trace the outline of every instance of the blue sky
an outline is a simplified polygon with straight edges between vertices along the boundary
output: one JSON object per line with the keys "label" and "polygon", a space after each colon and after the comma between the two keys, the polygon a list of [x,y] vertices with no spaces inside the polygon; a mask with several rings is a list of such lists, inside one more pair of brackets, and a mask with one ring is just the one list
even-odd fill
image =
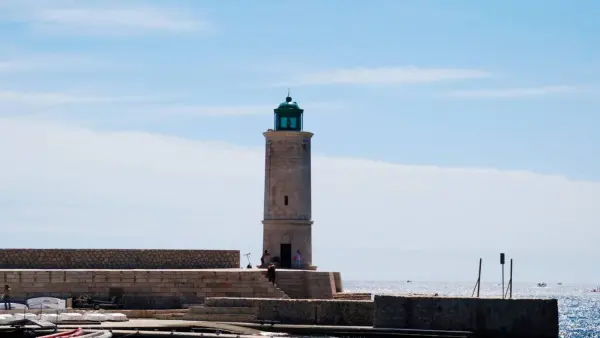
{"label": "blue sky", "polygon": [[[600,101],[600,48],[596,35],[600,4],[593,1],[408,1],[378,0],[375,5],[357,1],[334,2],[314,1],[293,2],[193,1],[0,1],[0,120],[9,131],[24,128],[22,134],[4,138],[4,155],[23,165],[46,159],[49,150],[40,151],[49,141],[31,133],[43,126],[78,128],[99,134],[107,141],[93,141],[108,146],[98,154],[112,154],[120,149],[115,138],[133,139],[142,135],[207,144],[224,144],[251,149],[263,147],[262,131],[272,126],[272,111],[291,88],[292,96],[305,110],[305,129],[315,132],[314,150],[320,158],[354,158],[403,166],[451,168],[486,168],[491,172],[519,171],[583,182],[586,191],[575,194],[581,202],[599,194],[600,162],[595,154],[600,143],[598,105]],[[6,206],[19,200],[22,208],[40,207],[40,219],[54,215],[57,223],[77,223],[71,209],[59,214],[47,204],[16,195],[26,187],[18,184],[0,194]],[[564,214],[555,227],[568,226],[570,219],[585,218],[585,232],[600,225],[598,212],[582,207]],[[260,184],[247,187],[260,200],[261,162],[251,170],[244,161],[232,175],[247,175]],[[96,157],[78,163],[62,152],[64,163],[56,168],[78,168],[76,176],[99,162]],[[54,179],[46,173],[30,171],[37,179],[5,175],[10,183]],[[25,212],[11,216],[11,224],[42,225]],[[37,149],[40,157],[19,158],[24,149]],[[248,208],[248,217],[260,219],[260,204]],[[89,213],[102,213],[98,203],[108,203],[101,199],[91,202]],[[324,172],[334,172],[339,163],[314,173],[326,181]],[[526,193],[551,194],[537,184]],[[535,219],[546,211],[536,209],[536,216],[517,214],[522,219]],[[66,196],[56,199],[67,204],[82,197]],[[111,172],[124,171],[107,155],[102,158],[116,166]],[[141,138],[132,149],[149,150]],[[495,212],[503,208],[496,200],[487,206]],[[123,218],[115,209],[109,209],[114,221]],[[373,190],[367,199],[376,201],[380,193]],[[449,192],[431,192],[433,200]],[[327,214],[326,201],[315,196]],[[536,227],[543,230],[549,225],[540,220]],[[119,164],[131,169],[134,159]],[[405,197],[392,195],[393,204]],[[224,226],[238,221],[225,218]],[[222,245],[240,246],[241,241]],[[23,174],[15,165],[13,174]],[[357,181],[348,173],[348,182]],[[399,184],[398,194],[406,193]],[[68,179],[64,185],[77,185]],[[170,246],[156,241],[155,246]],[[235,180],[226,175],[222,181]],[[323,218],[340,216],[321,214]]]}
{"label": "blue sky", "polygon": [[[60,18],[32,27],[26,20],[6,20],[0,27],[4,55],[42,54],[71,54],[99,65],[85,69],[56,72],[40,81],[39,74],[20,75],[13,86],[51,90],[101,91],[106,96],[128,96],[165,95],[164,100],[179,105],[277,105],[287,90],[269,85],[288,81],[298,103],[326,102],[339,103],[343,107],[307,110],[306,128],[316,132],[322,143],[319,149],[324,153],[360,156],[402,163],[525,169],[586,179],[599,179],[600,163],[592,154],[599,141],[592,129],[600,120],[594,110],[598,103],[597,88],[600,73],[599,44],[595,43],[594,22],[600,6],[593,1],[578,1],[576,5],[560,1],[496,2],[458,1],[381,1],[375,6],[355,2],[335,3],[308,0],[301,5],[291,2],[257,6],[238,1],[176,1],[169,8],[185,20],[197,20],[196,26],[142,32],[138,28],[118,27],[108,37],[97,32],[92,36],[71,31],[68,36],[43,32],[61,24]],[[160,132],[198,138],[223,139],[256,146],[263,141],[255,131],[272,123],[266,112],[236,119],[204,116],[164,118],[160,121],[119,121],[118,117],[99,122],[109,128],[147,128]],[[289,78],[301,74],[338,69],[409,67],[478,70],[488,74],[480,78],[432,81],[414,84],[382,84],[376,79],[369,83],[295,85]],[[449,98],[448,92],[460,90],[516,91],[506,97]],[[132,2],[128,6],[166,6],[164,2]],[[388,133],[395,134],[396,143],[383,148]],[[538,89],[529,96],[524,89]]]}

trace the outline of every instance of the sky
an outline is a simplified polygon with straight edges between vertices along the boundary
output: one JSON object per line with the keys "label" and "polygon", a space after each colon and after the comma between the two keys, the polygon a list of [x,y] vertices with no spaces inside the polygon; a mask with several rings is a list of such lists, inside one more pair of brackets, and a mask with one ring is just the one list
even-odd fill
{"label": "sky", "polygon": [[313,263],[324,271],[341,271],[346,280],[476,281],[478,258],[484,258],[483,281],[500,281],[499,252],[515,260],[515,282],[597,282],[600,232],[600,168],[599,149],[600,47],[597,34],[600,3],[593,1],[479,1],[381,0],[369,5],[361,1],[329,2],[310,0],[301,2],[187,1],[0,0],[0,222],[4,247],[63,248],[169,248],[236,249],[258,261],[261,252],[264,175],[264,131],[273,127],[273,111],[289,91],[305,112],[304,129],[313,132]]}

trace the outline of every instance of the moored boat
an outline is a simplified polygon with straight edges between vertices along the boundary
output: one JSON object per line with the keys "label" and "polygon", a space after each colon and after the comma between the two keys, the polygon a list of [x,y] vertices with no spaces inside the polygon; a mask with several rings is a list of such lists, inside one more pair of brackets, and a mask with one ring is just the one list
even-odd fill
{"label": "moored boat", "polygon": [[79,338],[110,338],[112,337],[112,333],[108,331],[94,331],[96,332],[87,333],[83,335],[79,336]]}
{"label": "moored boat", "polygon": [[39,338],[61,338],[80,337],[83,332],[82,328],[78,328],[76,329],[62,332],[38,337]]}

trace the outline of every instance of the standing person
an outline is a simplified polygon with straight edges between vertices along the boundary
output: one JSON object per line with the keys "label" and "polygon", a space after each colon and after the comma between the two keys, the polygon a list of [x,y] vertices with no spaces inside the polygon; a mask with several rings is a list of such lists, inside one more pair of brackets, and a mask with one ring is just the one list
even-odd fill
{"label": "standing person", "polygon": [[296,253],[293,258],[294,262],[294,266],[296,269],[300,269],[302,266],[302,257],[299,249],[298,251],[297,249]]}
{"label": "standing person", "polygon": [[8,284],[4,286],[4,291],[2,297],[4,304],[5,310],[12,310],[10,300],[11,289],[9,285]]}
{"label": "standing person", "polygon": [[267,272],[267,276],[270,283],[271,281],[274,286],[275,284],[276,270],[274,264],[270,264],[268,267]]}
{"label": "standing person", "polygon": [[268,250],[265,250],[262,256],[261,257],[261,267],[264,267],[268,262],[270,256],[270,252],[269,254]]}

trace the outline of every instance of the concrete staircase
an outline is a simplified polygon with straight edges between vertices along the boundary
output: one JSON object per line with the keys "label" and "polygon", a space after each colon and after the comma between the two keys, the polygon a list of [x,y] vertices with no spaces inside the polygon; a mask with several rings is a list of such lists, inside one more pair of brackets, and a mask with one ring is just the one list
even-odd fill
{"label": "concrete staircase", "polygon": [[[267,277],[265,276],[261,276],[264,283],[260,283],[262,284],[266,283],[264,287],[267,287],[267,293],[271,296],[267,298],[277,298],[290,299],[290,296],[276,285],[269,282]],[[267,297],[262,297],[265,298]]]}
{"label": "concrete staircase", "polygon": [[[252,322],[257,320],[257,310],[250,299],[246,298],[206,298],[204,304],[198,305],[190,305],[187,313],[179,317],[179,319],[187,320],[202,321],[227,322]],[[252,285],[246,287],[252,287],[254,291],[254,298],[277,298],[290,299],[288,295],[276,286],[269,282],[267,278],[262,276],[253,281]]]}
{"label": "concrete staircase", "polygon": [[278,271],[277,274],[276,283],[277,287],[283,291],[290,298],[295,299],[299,299],[308,298],[307,290],[306,285],[304,273],[300,271]]}
{"label": "concrete staircase", "polygon": [[193,306],[188,309],[188,314],[184,315],[182,319],[187,320],[205,321],[226,322],[251,322],[257,320],[257,310],[251,299],[243,298],[207,298],[204,304],[197,306]]}
{"label": "concrete staircase", "polygon": [[180,319],[188,320],[222,322],[252,322],[257,320],[257,313],[256,307],[239,305],[237,306],[221,306],[202,304],[204,305],[190,307],[187,314]]}

